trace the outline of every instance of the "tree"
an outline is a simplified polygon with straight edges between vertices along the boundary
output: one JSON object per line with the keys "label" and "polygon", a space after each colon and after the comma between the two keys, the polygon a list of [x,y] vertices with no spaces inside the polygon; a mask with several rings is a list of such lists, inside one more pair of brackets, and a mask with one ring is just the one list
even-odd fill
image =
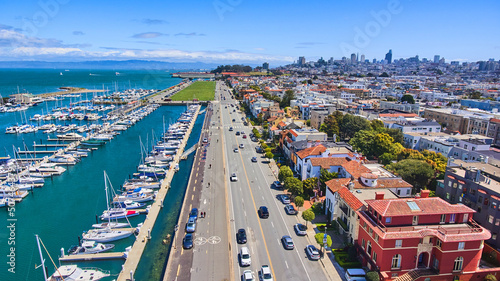
{"label": "tree", "polygon": [[365,277],[367,281],[379,281],[380,279],[378,272],[374,271],[370,271],[366,273]]}
{"label": "tree", "polygon": [[314,194],[314,190],[318,185],[318,178],[314,177],[312,177],[303,181],[303,186],[304,194],[309,196],[313,196]]}
{"label": "tree", "polygon": [[307,209],[309,210],[305,210],[302,214],[302,218],[306,221],[306,225],[307,227],[307,222],[310,222],[314,220],[315,219],[315,215],[313,211],[311,209]]}
{"label": "tree", "polygon": [[430,180],[434,175],[434,171],[431,165],[423,160],[410,159],[406,159],[399,162],[388,165],[387,168],[391,171],[402,177],[404,180],[413,185],[414,193],[418,193],[422,189],[426,187]]}
{"label": "tree", "polygon": [[402,131],[398,129],[394,128],[389,128],[391,129],[386,129],[385,132],[393,138],[394,142],[395,143],[399,143],[402,145],[404,145],[403,141],[404,137],[404,135]]}
{"label": "tree", "polygon": [[303,186],[302,181],[301,181],[298,179],[293,177],[289,177],[284,180],[284,188],[293,195],[302,195],[303,193]]}
{"label": "tree", "polygon": [[355,133],[356,134],[352,137],[349,143],[353,148],[354,149],[358,151],[367,157],[371,157],[375,154],[374,151],[374,141],[377,134],[377,132],[372,130],[363,130]]}
{"label": "tree", "polygon": [[326,188],[326,187],[325,183],[330,180],[338,177],[338,173],[334,172],[329,172],[328,170],[321,168],[320,171],[320,176],[319,178],[321,191],[325,194]]}
{"label": "tree", "polygon": [[281,166],[279,171],[278,176],[279,181],[284,182],[286,178],[293,177],[293,173],[291,169],[288,166],[284,165],[282,166]]}
{"label": "tree", "polygon": [[472,99],[480,99],[482,95],[479,91],[475,91],[471,93],[469,97]]}
{"label": "tree", "polygon": [[[315,234],[315,236],[314,236],[317,243],[323,246],[323,242],[324,236],[325,233],[320,233],[322,232]],[[332,240],[330,235],[327,235],[327,247],[331,247],[332,243]]]}
{"label": "tree", "polygon": [[280,103],[280,107],[282,108],[289,107],[290,105],[290,101],[294,99],[295,99],[294,91],[292,90],[286,90]]}
{"label": "tree", "polygon": [[359,116],[355,116],[350,114],[347,114],[343,116],[342,121],[339,125],[339,129],[340,135],[343,139],[349,139],[353,137],[356,132],[363,130],[367,130],[371,129],[370,122],[364,118]]}
{"label": "tree", "polygon": [[300,196],[296,196],[294,200],[294,202],[298,209],[303,206],[304,202],[304,199]]}
{"label": "tree", "polygon": [[390,77],[388,73],[387,72],[383,72],[380,76],[381,77]]}
{"label": "tree", "polygon": [[310,127],[311,123],[311,120],[309,119],[307,120],[306,121],[306,126]]}
{"label": "tree", "polygon": [[372,130],[380,132],[384,132],[386,129],[382,121],[377,119],[375,119],[370,122],[370,123]]}
{"label": "tree", "polygon": [[325,133],[329,136],[327,137],[333,137],[333,135],[338,135],[339,133],[339,127],[337,121],[337,120],[334,115],[328,115],[324,120],[320,127],[320,131]]}
{"label": "tree", "polygon": [[396,159],[396,156],[390,153],[383,153],[379,158],[379,162],[384,165],[388,165],[388,164],[392,163],[392,161]]}
{"label": "tree", "polygon": [[401,101],[402,102],[407,102],[409,104],[415,104],[415,101],[413,96],[408,94],[406,94],[402,96]]}
{"label": "tree", "polygon": [[265,155],[265,157],[268,159],[273,159],[274,158],[274,154],[273,153],[269,151],[270,152],[266,152]]}

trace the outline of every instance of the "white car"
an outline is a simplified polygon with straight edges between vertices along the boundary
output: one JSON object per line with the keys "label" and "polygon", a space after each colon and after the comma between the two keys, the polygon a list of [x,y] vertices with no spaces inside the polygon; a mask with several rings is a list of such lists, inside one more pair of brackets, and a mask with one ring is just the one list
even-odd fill
{"label": "white car", "polygon": [[230,181],[233,181],[231,182],[236,181],[238,180],[236,173],[232,173],[231,178],[230,176]]}
{"label": "white car", "polygon": [[262,281],[273,281],[273,279],[271,271],[268,265],[262,265],[261,269],[259,272],[259,280]]}
{"label": "white car", "polygon": [[251,264],[251,260],[250,253],[248,247],[242,247],[240,251],[240,266],[250,266]]}
{"label": "white car", "polygon": [[243,273],[242,277],[242,281],[255,281],[255,277],[252,271],[250,270],[245,270]]}
{"label": "white car", "polygon": [[244,148],[244,144],[240,144],[239,147],[240,148]]}

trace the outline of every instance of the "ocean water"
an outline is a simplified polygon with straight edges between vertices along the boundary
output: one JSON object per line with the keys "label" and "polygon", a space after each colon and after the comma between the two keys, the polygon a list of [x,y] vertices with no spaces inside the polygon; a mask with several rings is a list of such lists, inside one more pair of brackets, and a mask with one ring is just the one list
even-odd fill
{"label": "ocean water", "polygon": [[[43,280],[41,268],[34,269],[41,263],[34,235],[38,234],[45,245],[56,265],[59,265],[58,259],[61,247],[66,251],[70,246],[78,243],[78,237],[91,226],[106,207],[103,172],[106,171],[114,188],[119,189],[120,185],[134,172],[141,159],[140,139],[145,146],[150,148],[155,138],[157,139],[163,130],[163,120],[166,124],[173,123],[187,107],[181,106],[163,106],[91,154],[76,165],[68,168],[62,175],[47,179],[43,188],[37,188],[20,203],[16,205],[15,214],[16,221],[14,235],[15,245],[8,245],[8,238],[11,233],[8,228],[8,214],[5,208],[0,209],[0,280]],[[169,245],[161,245],[161,239],[172,232],[176,223],[193,160],[192,156],[180,163],[180,170],[173,179],[172,188],[167,195],[163,209],[152,232],[153,238],[147,247],[136,274],[136,280],[160,280],[160,276],[166,261]],[[41,111],[46,106],[42,104],[23,113],[0,113],[0,155],[12,154],[13,147],[22,147],[26,144],[30,149],[33,142],[46,141],[47,135],[40,132],[32,134],[14,135],[3,134],[7,125],[17,122]],[[77,264],[86,267],[99,267],[105,270],[110,270],[113,276],[104,280],[115,280],[124,261],[112,261],[86,262]],[[188,143],[188,147],[198,141],[204,116],[200,114]],[[15,246],[16,273],[8,272],[8,256],[10,246]],[[126,239],[113,242],[117,251],[121,251],[134,242],[133,236]],[[178,79],[166,78],[160,88],[166,88],[177,83]],[[53,273],[55,267],[44,252],[49,275]],[[130,218],[132,225],[136,225],[144,220],[144,215]],[[85,86],[79,83],[71,85],[90,88],[90,83]],[[34,70],[40,75],[48,70]],[[141,78],[133,78],[131,74],[130,81],[139,81]],[[1,84],[1,89],[12,87]],[[148,73],[137,74],[144,78]],[[46,85],[58,83],[47,81]]]}
{"label": "ocean water", "polygon": [[163,89],[179,83],[182,79],[170,77],[170,71],[162,70],[72,70],[66,71],[63,69],[0,69],[0,94],[4,97],[20,92],[25,93],[39,94],[58,91],[58,87],[78,87],[90,89],[116,91],[114,90],[137,89]]}

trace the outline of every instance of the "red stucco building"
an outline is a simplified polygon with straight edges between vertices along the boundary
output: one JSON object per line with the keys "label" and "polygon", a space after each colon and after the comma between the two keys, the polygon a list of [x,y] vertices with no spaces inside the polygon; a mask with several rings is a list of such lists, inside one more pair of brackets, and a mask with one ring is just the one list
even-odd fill
{"label": "red stucco building", "polygon": [[[384,193],[378,192],[374,200],[366,200],[367,208],[357,212],[360,218],[359,225],[358,244],[363,264],[372,270],[378,270],[383,280],[478,280],[473,276],[477,274],[485,240],[490,239],[490,232],[477,224],[472,219],[474,210],[462,204],[450,204],[438,197],[428,197],[428,190],[423,190],[420,198],[413,198],[383,199]],[[479,274],[484,278],[485,274]]]}

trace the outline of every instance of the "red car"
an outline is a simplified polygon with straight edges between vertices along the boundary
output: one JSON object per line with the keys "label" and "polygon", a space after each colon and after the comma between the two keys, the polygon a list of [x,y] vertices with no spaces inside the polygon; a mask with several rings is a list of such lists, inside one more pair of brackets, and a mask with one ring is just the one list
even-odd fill
{"label": "red car", "polygon": [[243,135],[243,138],[246,139],[247,137],[247,135]]}

